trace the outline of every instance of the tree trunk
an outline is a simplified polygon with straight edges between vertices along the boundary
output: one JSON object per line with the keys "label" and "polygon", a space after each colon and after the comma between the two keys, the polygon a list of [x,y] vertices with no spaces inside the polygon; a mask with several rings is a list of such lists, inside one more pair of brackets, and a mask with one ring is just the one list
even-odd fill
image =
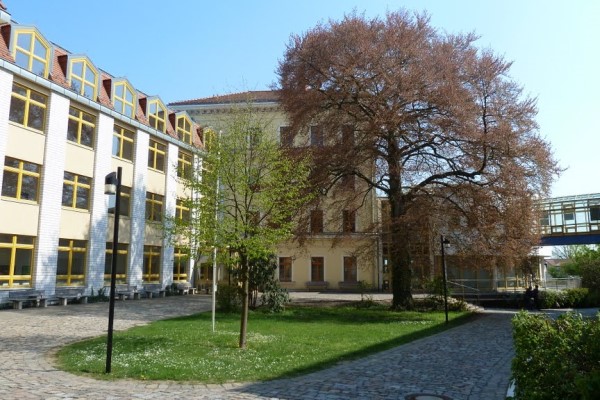
{"label": "tree trunk", "polygon": [[409,234],[407,224],[402,222],[406,212],[403,196],[401,195],[390,197],[391,244],[390,242],[391,256],[392,286],[392,291],[393,295],[392,304],[392,309],[412,309],[414,306],[412,295],[412,281],[411,260],[409,246]]}
{"label": "tree trunk", "polygon": [[246,348],[247,336],[247,324],[248,320],[249,300],[249,271],[248,258],[244,256],[242,258],[242,301],[242,307],[241,320],[240,331],[239,346],[242,350]]}

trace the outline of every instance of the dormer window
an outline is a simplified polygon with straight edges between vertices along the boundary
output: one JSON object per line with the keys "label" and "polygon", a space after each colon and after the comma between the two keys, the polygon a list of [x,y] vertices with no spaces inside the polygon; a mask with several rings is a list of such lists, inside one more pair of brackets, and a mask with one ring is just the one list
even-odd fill
{"label": "dormer window", "polygon": [[90,61],[85,58],[75,58],[70,61],[69,78],[68,77],[71,88],[79,94],[84,96],[89,99],[94,100],[97,98],[98,78],[98,73],[95,67],[91,63]]}
{"label": "dormer window", "polygon": [[177,124],[176,130],[178,138],[185,143],[192,144],[191,122],[187,116],[183,115],[177,118]]}
{"label": "dormer window", "polygon": [[135,114],[135,95],[133,90],[131,86],[125,81],[120,81],[114,83],[113,105],[115,110],[129,117],[134,118]]}
{"label": "dormer window", "polygon": [[166,128],[166,123],[167,109],[159,99],[154,99],[156,100],[151,100],[148,104],[148,108],[147,113],[149,124],[153,128],[162,132],[165,132]]}
{"label": "dormer window", "polygon": [[48,76],[50,60],[50,45],[35,29],[16,30],[15,39],[12,54],[17,65],[37,75],[44,77]]}

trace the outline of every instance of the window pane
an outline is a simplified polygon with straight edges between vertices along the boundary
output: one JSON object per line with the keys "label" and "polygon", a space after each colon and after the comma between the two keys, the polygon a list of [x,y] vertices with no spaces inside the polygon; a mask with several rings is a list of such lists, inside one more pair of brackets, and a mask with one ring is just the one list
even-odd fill
{"label": "window pane", "polygon": [[45,63],[40,61],[41,60],[34,59],[32,62],[32,67],[31,72],[38,75],[43,76],[45,72],[46,65]]}
{"label": "window pane", "polygon": [[133,143],[129,142],[124,142],[123,145],[123,151],[122,158],[130,160],[134,159],[133,158]]}
{"label": "window pane", "polygon": [[72,63],[72,74],[77,75],[75,76],[81,77],[83,74],[83,62],[79,61]]}
{"label": "window pane", "polygon": [[77,196],[76,203],[75,207],[81,209],[88,209],[89,207],[89,189],[80,187],[78,187],[77,192]]}
{"label": "window pane", "polygon": [[44,126],[45,110],[46,109],[30,103],[28,123],[27,125],[32,128],[39,130],[43,130]]}
{"label": "window pane", "polygon": [[29,69],[29,61],[30,57],[26,54],[23,53],[17,50],[15,59],[15,63],[22,68],[27,69]]}
{"label": "window pane", "polygon": [[156,165],[155,167],[157,170],[164,171],[165,158],[164,154],[160,154],[159,152],[156,157]]}
{"label": "window pane", "polygon": [[21,199],[24,199],[33,201],[37,200],[38,177],[24,175],[22,178],[21,191]]}
{"label": "window pane", "polygon": [[83,275],[85,272],[85,252],[74,252],[72,256],[72,261],[71,274],[74,275]]}
{"label": "window pane", "polygon": [[93,86],[89,84],[84,84],[84,86],[83,95],[88,98],[93,100],[94,94],[94,86]]}
{"label": "window pane", "polygon": [[67,135],[67,139],[70,141],[77,142],[78,140],[78,133],[77,131],[79,126],[77,122],[70,119],[69,118],[68,124]]}
{"label": "window pane", "polygon": [[3,175],[2,190],[2,196],[5,196],[15,198],[17,197],[18,175],[17,173],[8,171],[4,171]]}
{"label": "window pane", "polygon": [[73,196],[74,191],[72,185],[64,183],[63,187],[62,200],[62,205],[67,207],[71,207],[72,206]]}
{"label": "window pane", "polygon": [[12,97],[11,102],[9,114],[9,120],[20,124],[24,124],[25,108],[25,101],[18,98]]}
{"label": "window pane", "polygon": [[[10,274],[10,267],[11,249],[5,248],[0,248],[0,275],[2,276],[6,276]],[[2,240],[3,244],[6,240]]]}
{"label": "window pane", "polygon": [[113,156],[119,156],[120,145],[120,141],[119,137],[115,136],[113,136],[112,153]]}
{"label": "window pane", "polygon": [[67,275],[68,273],[68,268],[69,252],[65,251],[60,251],[60,249],[58,253],[57,268],[57,275]]}
{"label": "window pane", "polygon": [[16,249],[15,262],[14,271],[14,275],[31,275],[31,270],[33,251],[32,249]]}
{"label": "window pane", "polygon": [[38,38],[36,38],[34,42],[34,51],[33,53],[37,56],[45,59],[47,54],[48,49],[46,48]]}
{"label": "window pane", "polygon": [[31,48],[31,44],[32,34],[30,33],[19,33],[17,37],[17,46],[22,48],[25,49],[30,50]]}

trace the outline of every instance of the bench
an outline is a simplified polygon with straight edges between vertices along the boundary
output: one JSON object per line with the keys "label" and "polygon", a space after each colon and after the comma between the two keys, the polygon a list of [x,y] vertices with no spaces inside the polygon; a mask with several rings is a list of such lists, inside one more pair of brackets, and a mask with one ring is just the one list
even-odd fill
{"label": "bench", "polygon": [[9,301],[11,301],[13,305],[13,309],[23,309],[23,304],[30,303],[34,303],[36,307],[47,307],[47,302],[45,296],[45,292],[42,290],[26,289],[24,290],[13,291],[9,292]]}
{"label": "bench", "polygon": [[338,283],[338,287],[340,291],[348,291],[355,292],[359,291],[360,287],[360,286],[359,282],[353,281],[355,282],[347,281],[341,281],[339,282]]}
{"label": "bench", "polygon": [[83,304],[87,304],[88,295],[84,295],[85,288],[81,287],[56,287],[54,298],[55,296],[59,301],[59,305],[66,306],[69,300],[76,300]]}
{"label": "bench", "polygon": [[314,291],[312,290],[318,291],[322,291],[327,290],[328,286],[328,282],[326,281],[307,281],[306,283],[306,287],[308,291]]}
{"label": "bench", "polygon": [[179,282],[181,283],[177,283],[175,287],[178,292],[180,295],[195,294],[197,293],[197,289],[194,287],[188,282]]}
{"label": "bench", "polygon": [[137,287],[133,285],[121,284],[117,284],[115,287],[115,296],[120,300],[124,300],[128,298],[131,299],[140,299],[140,294],[137,289]]}
{"label": "bench", "polygon": [[165,297],[166,295],[166,291],[164,287],[160,284],[144,284],[143,286],[143,290],[147,298],[150,299],[155,295],[158,297]]}

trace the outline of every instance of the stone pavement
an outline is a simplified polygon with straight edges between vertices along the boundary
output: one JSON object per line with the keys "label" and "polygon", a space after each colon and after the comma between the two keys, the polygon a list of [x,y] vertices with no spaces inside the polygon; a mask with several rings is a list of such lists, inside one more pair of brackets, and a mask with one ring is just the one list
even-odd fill
{"label": "stone pavement", "polygon": [[[294,378],[265,382],[213,385],[184,383],[123,380],[107,381],[72,375],[56,369],[52,360],[53,351],[68,343],[106,333],[108,310],[107,302],[86,305],[52,306],[44,309],[0,310],[0,399],[291,399],[405,399],[407,395],[426,393],[446,396],[455,400],[485,400],[504,399],[509,382],[510,364],[513,354],[510,319],[513,312],[486,312],[474,321],[433,336],[355,361],[341,363],[329,369]],[[114,327],[119,330],[161,319],[210,310],[210,295],[168,297],[164,299],[121,301],[116,302]],[[331,295],[292,293],[295,298],[305,297],[331,299]]]}

